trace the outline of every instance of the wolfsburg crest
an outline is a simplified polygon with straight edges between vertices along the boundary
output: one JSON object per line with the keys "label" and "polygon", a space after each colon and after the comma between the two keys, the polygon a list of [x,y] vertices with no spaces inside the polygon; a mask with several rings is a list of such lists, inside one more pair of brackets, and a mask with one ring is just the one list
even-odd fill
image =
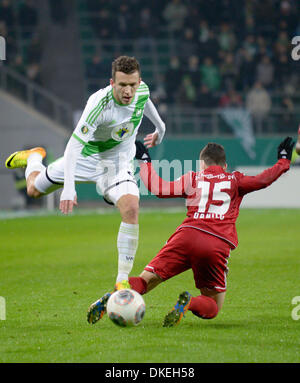
{"label": "wolfsburg crest", "polygon": [[127,122],[129,123],[124,123],[115,127],[112,131],[111,134],[112,138],[117,141],[122,141],[126,139],[127,137],[131,136],[133,132],[134,126],[132,122]]}

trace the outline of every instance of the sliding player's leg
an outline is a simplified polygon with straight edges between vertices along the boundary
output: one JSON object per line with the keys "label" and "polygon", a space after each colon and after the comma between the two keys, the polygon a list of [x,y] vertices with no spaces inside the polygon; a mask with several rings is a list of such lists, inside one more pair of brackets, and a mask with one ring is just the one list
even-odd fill
{"label": "sliding player's leg", "polygon": [[185,292],[180,293],[177,300],[175,305],[173,307],[168,313],[165,317],[163,323],[163,327],[172,327],[179,324],[182,319],[185,315],[189,307],[191,299],[191,294],[187,291],[183,291]]}
{"label": "sliding player's leg", "polygon": [[172,327],[178,324],[185,315],[187,311],[191,311],[195,315],[203,319],[212,319],[216,317],[218,313],[221,308],[225,298],[225,292],[218,292],[206,289],[201,289],[201,295],[196,297],[191,296],[189,292],[185,291],[180,294],[175,305],[169,313],[165,316],[163,327]]}
{"label": "sliding player's leg", "polygon": [[[131,288],[137,291],[142,295],[147,293],[156,287],[163,282],[163,279],[156,274],[155,273],[144,270],[139,277],[130,277],[129,281]],[[191,294],[186,291],[179,295],[178,299],[176,303],[170,312],[165,316],[163,326],[166,327],[171,327],[179,323],[186,312],[189,308],[191,298]]]}
{"label": "sliding player's leg", "polygon": [[129,288],[133,289],[138,292],[142,295],[148,292],[162,282],[162,279],[155,274],[145,271],[138,277],[129,277],[128,281],[116,283],[114,290],[103,295],[102,297],[92,304],[90,306],[87,313],[87,319],[90,324],[94,324],[103,317],[106,312],[106,307],[108,300],[111,295],[115,290],[119,290],[125,288]]}
{"label": "sliding player's leg", "polygon": [[[145,268],[140,277],[128,279],[132,288],[143,294],[150,291],[161,283],[191,268],[190,260],[188,256],[190,244],[189,243],[189,237],[180,230],[174,233],[169,239],[166,244]],[[164,319],[163,326],[166,327],[170,327],[179,323],[189,307],[191,295],[186,291],[179,295],[177,302]]]}
{"label": "sliding player's leg", "polygon": [[203,319],[212,319],[216,317],[223,305],[225,298],[227,285],[228,261],[230,254],[230,247],[228,243],[212,235],[200,232],[195,241],[199,241],[198,244],[202,243],[201,250],[198,254],[194,253],[191,257],[191,260],[195,283],[196,287],[201,291],[201,295],[192,298],[188,309],[195,315]]}
{"label": "sliding player's leg", "polygon": [[203,319],[212,319],[216,317],[224,302],[226,289],[226,277],[228,269],[227,266],[230,250],[230,245],[218,238],[193,228],[183,228],[181,231],[182,242],[187,237],[186,246],[186,251],[194,274],[194,278],[196,286],[201,292],[200,296],[193,297],[186,291],[180,294],[175,305],[165,318],[164,323],[164,327],[171,327],[180,323],[181,320],[188,310],[195,315]]}
{"label": "sliding player's leg", "polygon": [[220,292],[213,290],[204,288],[199,291],[201,291],[201,295],[192,298],[189,306],[189,310],[195,315],[203,319],[211,319],[215,318],[221,309],[225,298],[225,292]]}
{"label": "sliding player's leg", "polygon": [[[141,294],[146,294],[164,281],[187,270],[192,267],[194,274],[196,285],[201,291],[201,296],[192,297],[190,293],[186,291],[180,293],[174,306],[165,317],[163,327],[171,327],[178,325],[187,312],[190,311],[195,315],[204,319],[210,319],[215,318],[222,306],[225,298],[226,284],[227,263],[230,249],[223,241],[194,229],[184,229],[176,232],[171,236],[167,243],[156,256],[149,263],[139,277],[130,277],[129,280],[130,287]],[[98,301],[98,306],[102,309],[103,301],[107,302],[107,294]],[[209,243],[199,255],[199,244]],[[191,254],[196,251],[196,259],[185,254]],[[102,316],[101,311],[98,310],[99,320]],[[205,285],[209,287],[199,287]]]}
{"label": "sliding player's leg", "polygon": [[[214,300],[217,306],[217,311],[214,304],[211,305],[211,310],[212,312],[208,319],[211,319],[216,316],[218,312],[220,312],[221,309],[225,300],[226,292],[224,291],[220,291],[213,289],[201,288],[200,291],[201,291],[201,295],[200,297],[210,298]],[[206,303],[210,301],[206,299]],[[190,309],[192,311],[191,306]]]}
{"label": "sliding player's leg", "polygon": [[140,294],[143,295],[147,293],[156,287],[161,283],[163,282],[163,279],[161,278],[156,274],[155,273],[144,270],[138,277],[129,277],[129,281],[130,287],[136,291]]}

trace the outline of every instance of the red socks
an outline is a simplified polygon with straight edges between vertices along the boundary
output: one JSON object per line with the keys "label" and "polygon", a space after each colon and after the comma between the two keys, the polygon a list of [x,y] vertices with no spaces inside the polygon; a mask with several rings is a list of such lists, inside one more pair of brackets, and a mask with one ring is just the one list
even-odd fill
{"label": "red socks", "polygon": [[201,295],[202,296],[192,297],[191,300],[189,310],[195,315],[202,318],[203,319],[211,319],[217,316],[218,312],[218,308],[217,304],[213,298],[207,296]]}
{"label": "red socks", "polygon": [[[196,297],[192,297],[191,300],[190,305],[188,310],[192,311],[193,314],[203,319],[211,319],[217,316],[218,312],[218,308],[217,304],[213,298],[201,295]],[[130,277],[129,282],[132,289],[133,289],[142,295],[147,292],[147,282],[143,278],[139,277]]]}
{"label": "red socks", "polygon": [[130,277],[129,280],[130,285],[132,289],[136,291],[142,295],[146,293],[147,291],[147,283],[143,278],[139,277]]}

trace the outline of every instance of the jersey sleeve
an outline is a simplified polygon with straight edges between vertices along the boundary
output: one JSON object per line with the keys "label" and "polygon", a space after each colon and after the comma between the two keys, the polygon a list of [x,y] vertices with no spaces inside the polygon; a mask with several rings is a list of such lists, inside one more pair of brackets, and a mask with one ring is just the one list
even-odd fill
{"label": "jersey sleeve", "polygon": [[89,141],[92,137],[99,123],[99,120],[104,103],[105,99],[105,96],[101,97],[101,95],[97,92],[89,98],[84,110],[78,123],[73,133],[73,137],[75,138],[83,144]]}
{"label": "jersey sleeve", "polygon": [[240,195],[244,195],[251,192],[265,188],[272,184],[275,181],[284,173],[289,170],[290,165],[290,161],[286,159],[280,159],[276,164],[269,168],[265,170],[261,173],[255,176],[248,176],[241,174],[243,173],[235,172],[238,179],[238,189]]}
{"label": "jersey sleeve", "polygon": [[171,182],[163,180],[156,172],[151,163],[140,163],[140,175],[141,179],[145,185],[148,190],[159,198],[187,198],[192,185],[192,172],[187,173],[176,180]]}
{"label": "jersey sleeve", "polygon": [[82,144],[77,140],[73,137],[71,137],[66,147],[64,154],[64,186],[63,191],[61,195],[61,200],[73,200],[76,194],[75,187],[75,171],[77,159],[82,149]]}
{"label": "jersey sleeve", "polygon": [[144,113],[146,117],[150,119],[150,120],[156,128],[155,132],[159,133],[158,134],[157,144],[161,143],[165,133],[166,127],[165,129],[165,124],[162,120],[158,112],[150,98],[148,98],[148,100],[145,106]]}

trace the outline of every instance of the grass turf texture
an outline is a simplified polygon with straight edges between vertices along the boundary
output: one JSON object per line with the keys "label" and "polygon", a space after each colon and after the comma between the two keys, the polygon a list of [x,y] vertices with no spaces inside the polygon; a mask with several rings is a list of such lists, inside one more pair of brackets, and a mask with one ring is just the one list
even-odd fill
{"label": "grass turf texture", "polygon": [[[68,217],[58,216],[23,218],[0,221],[1,264],[0,273],[0,295],[6,298],[6,320],[0,321],[0,362],[106,362],[110,363],[135,362],[204,362],[291,363],[300,361],[299,341],[300,321],[292,320],[292,297],[300,295],[299,278],[300,264],[298,210],[242,210],[238,219],[239,247],[231,253],[229,264],[228,289],[223,309],[214,320],[201,320],[189,312],[177,328],[162,328],[163,317],[174,304],[179,293],[185,289],[198,296],[190,270],[161,285],[145,296],[146,314],[141,324],[134,328],[119,328],[111,322],[107,316],[93,326],[86,323],[86,308],[106,291],[110,291],[115,281],[117,266],[116,237],[120,220],[118,214],[100,215],[76,215]],[[162,213],[141,213],[139,247],[132,275],[137,275],[162,246],[184,217],[185,213]]]}

